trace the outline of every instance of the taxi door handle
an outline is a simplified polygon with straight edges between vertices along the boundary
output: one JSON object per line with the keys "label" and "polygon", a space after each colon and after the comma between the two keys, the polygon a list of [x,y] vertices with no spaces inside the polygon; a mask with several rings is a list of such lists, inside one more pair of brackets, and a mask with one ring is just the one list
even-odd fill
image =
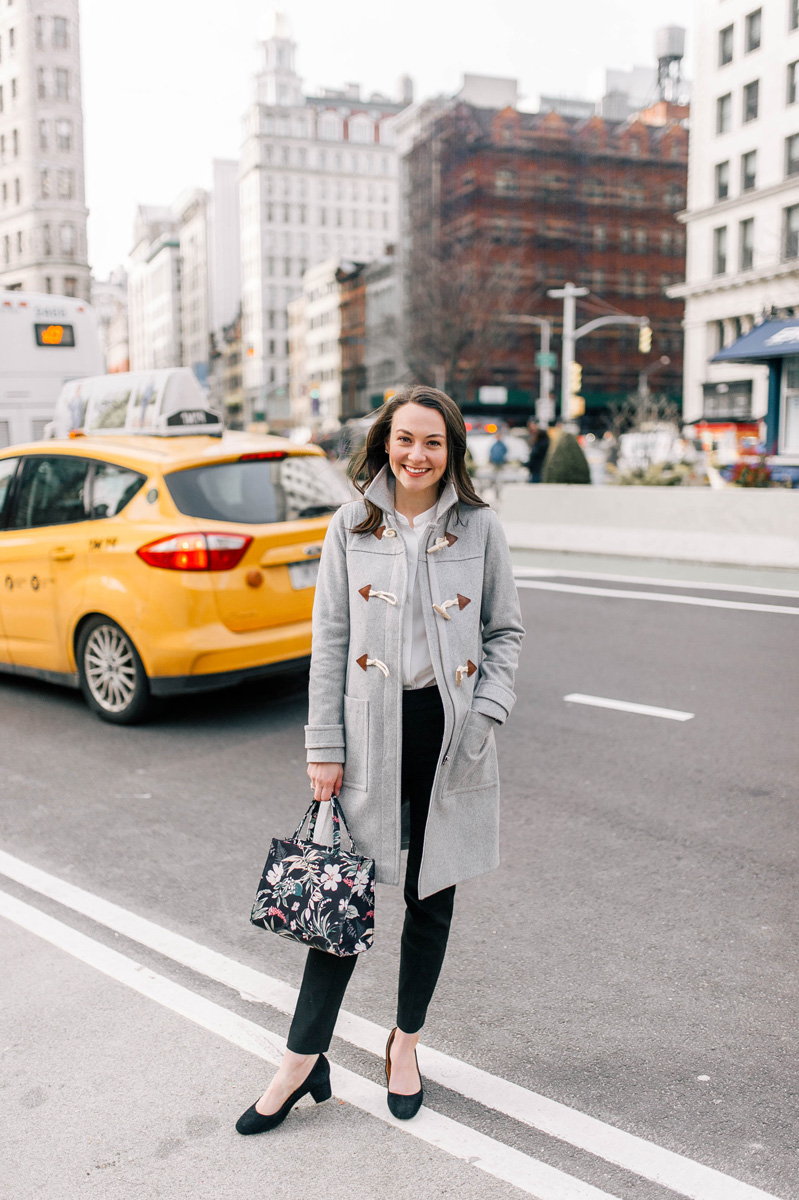
{"label": "taxi door handle", "polygon": [[75,551],[68,547],[59,547],[50,551],[49,558],[54,561],[61,562],[71,561],[75,556]]}

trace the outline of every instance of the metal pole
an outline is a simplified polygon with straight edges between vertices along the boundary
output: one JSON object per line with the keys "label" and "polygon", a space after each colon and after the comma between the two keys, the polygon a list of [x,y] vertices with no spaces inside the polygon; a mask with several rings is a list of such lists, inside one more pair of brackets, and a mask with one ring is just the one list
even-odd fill
{"label": "metal pole", "polygon": [[570,391],[571,364],[574,360],[576,298],[589,294],[589,288],[577,287],[571,282],[567,282],[563,288],[547,290],[550,297],[563,299],[563,322],[561,368],[561,421],[567,421],[571,418]]}
{"label": "metal pole", "polygon": [[[552,383],[552,372],[550,366],[542,366],[540,373],[540,396],[547,401],[551,397]],[[541,349],[542,355],[548,355],[550,352],[550,345],[551,327],[549,321],[541,319]]]}

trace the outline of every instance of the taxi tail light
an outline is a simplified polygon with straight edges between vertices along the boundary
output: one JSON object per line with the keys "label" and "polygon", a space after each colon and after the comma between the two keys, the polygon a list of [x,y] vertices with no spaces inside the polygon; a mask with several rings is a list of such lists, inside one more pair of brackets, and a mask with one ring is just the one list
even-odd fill
{"label": "taxi tail light", "polygon": [[278,460],[287,458],[287,452],[283,450],[271,450],[267,451],[262,451],[246,453],[238,457],[240,462],[244,462],[248,461],[269,460]]}
{"label": "taxi tail light", "polygon": [[192,533],[169,537],[147,544],[137,550],[138,556],[149,565],[170,570],[197,571],[214,571],[229,570],[237,566],[252,541],[252,537],[238,534]]}

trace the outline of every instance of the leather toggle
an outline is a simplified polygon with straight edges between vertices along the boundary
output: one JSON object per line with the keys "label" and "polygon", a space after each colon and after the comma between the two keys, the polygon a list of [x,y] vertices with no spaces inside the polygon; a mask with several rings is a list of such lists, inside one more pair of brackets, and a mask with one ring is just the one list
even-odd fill
{"label": "leather toggle", "polygon": [[374,530],[373,534],[378,540],[382,540],[383,535],[386,529],[386,525],[381,525]]}
{"label": "leather toggle", "polygon": [[374,658],[369,658],[366,653],[356,659],[356,662],[365,672],[369,666],[375,666],[383,673],[386,678],[389,678],[390,674],[388,667],[381,660]]}
{"label": "leather toggle", "polygon": [[380,590],[372,589],[371,585],[368,584],[358,590],[363,597],[367,601],[372,598],[379,598],[384,600],[391,605],[395,606],[397,603],[397,597],[392,593]]}
{"label": "leather toggle", "polygon": [[451,620],[451,616],[446,610],[457,605],[460,612],[471,602],[470,598],[457,594],[456,597],[445,601],[440,604],[433,604],[434,610],[447,620]]}
{"label": "leather toggle", "polygon": [[477,668],[475,664],[471,660],[467,659],[467,664],[464,666],[458,666],[456,669],[456,686],[460,687],[464,676],[470,677],[476,672]]}
{"label": "leather toggle", "polygon": [[451,547],[458,539],[456,535],[449,533],[447,533],[436,540],[432,547],[428,548],[427,553],[432,554],[437,552],[443,549]]}

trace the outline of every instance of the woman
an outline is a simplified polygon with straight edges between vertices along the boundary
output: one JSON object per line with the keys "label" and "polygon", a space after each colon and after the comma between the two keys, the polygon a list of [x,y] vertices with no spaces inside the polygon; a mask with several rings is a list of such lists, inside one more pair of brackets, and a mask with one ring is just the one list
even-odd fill
{"label": "woman", "polygon": [[[507,542],[497,517],[475,493],[465,468],[466,432],[460,409],[444,392],[422,386],[401,391],[383,406],[350,472],[364,499],[342,506],[333,517],[325,539],[315,596],[306,742],[309,774],[315,799],[325,802],[337,794],[360,852],[375,859],[377,881],[399,884],[403,825],[410,831],[404,889],[406,912],[401,944],[397,1020],[385,1050],[389,1110],[401,1120],[415,1116],[424,1098],[415,1049],[444,959],[457,883],[497,867],[499,779],[493,728],[505,721],[514,703],[513,682],[523,631]],[[343,958],[310,949],[283,1060],[266,1093],[238,1120],[237,1129],[246,1134],[274,1129],[303,1095],[310,1093],[317,1102],[330,1097],[329,1066],[325,1054],[357,955]]]}

